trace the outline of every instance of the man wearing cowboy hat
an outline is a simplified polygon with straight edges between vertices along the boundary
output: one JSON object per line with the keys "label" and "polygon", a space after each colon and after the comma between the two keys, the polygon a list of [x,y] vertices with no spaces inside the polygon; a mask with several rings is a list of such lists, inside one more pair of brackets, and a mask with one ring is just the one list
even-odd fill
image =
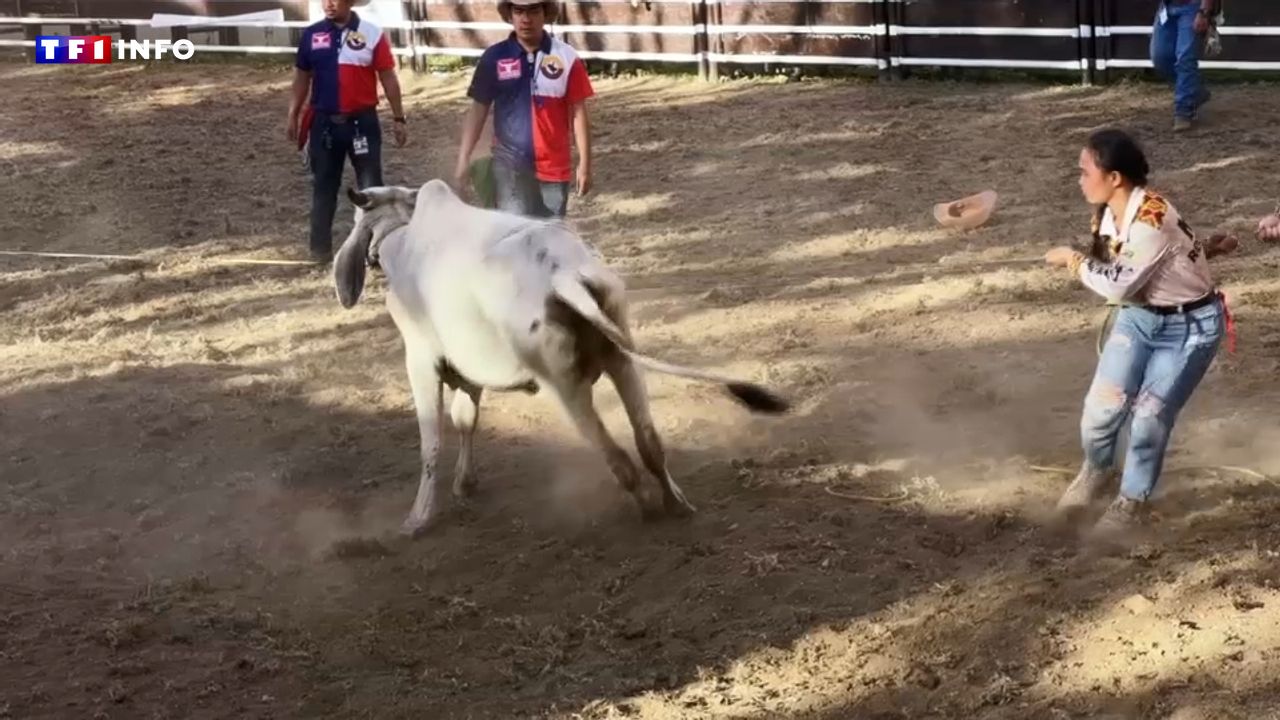
{"label": "man wearing cowboy hat", "polygon": [[[467,95],[474,100],[465,121],[455,174],[455,185],[462,194],[467,192],[470,157],[484,127],[491,104],[494,110],[492,170],[498,208],[527,216],[564,217],[571,183],[575,181],[578,194],[585,195],[591,188],[591,157],[589,121],[585,101],[595,95],[584,64],[572,47],[544,31],[545,24],[557,20],[557,4],[547,0],[499,0],[498,13],[515,28],[508,38],[486,49],[476,67]],[[580,161],[575,174],[570,153],[575,139]]]}
{"label": "man wearing cowboy hat", "polygon": [[[300,144],[300,138],[306,136],[313,189],[311,202],[309,246],[313,260],[326,263],[332,258],[332,225],[346,157],[350,157],[359,188],[382,185],[381,128],[377,112],[379,80],[392,110],[396,145],[403,146],[407,139],[401,97],[389,37],[379,26],[351,10],[357,0],[323,0],[324,19],[304,29],[298,49],[287,128],[289,139]],[[309,94],[311,102],[304,115],[303,108]]]}

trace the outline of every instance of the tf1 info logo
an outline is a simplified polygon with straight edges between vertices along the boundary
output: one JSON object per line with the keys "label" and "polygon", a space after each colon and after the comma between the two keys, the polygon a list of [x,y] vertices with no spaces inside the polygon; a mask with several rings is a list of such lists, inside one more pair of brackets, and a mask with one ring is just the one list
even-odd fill
{"label": "tf1 info logo", "polygon": [[[182,39],[176,41],[162,40],[128,40],[116,41],[110,36],[72,36],[46,35],[36,37],[36,62],[42,64],[107,64],[119,60],[160,59],[170,52],[177,60],[188,60],[193,56],[195,47],[190,40]],[[113,56],[113,44],[116,51]]]}

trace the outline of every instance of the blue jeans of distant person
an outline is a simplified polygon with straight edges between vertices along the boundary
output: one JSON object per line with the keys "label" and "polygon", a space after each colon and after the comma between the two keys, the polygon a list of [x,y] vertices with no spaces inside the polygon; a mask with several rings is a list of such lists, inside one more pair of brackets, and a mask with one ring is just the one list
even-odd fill
{"label": "blue jeans of distant person", "polygon": [[1191,0],[1182,2],[1168,1],[1162,3],[1162,7],[1168,16],[1162,24],[1159,9],[1153,27],[1150,50],[1151,60],[1158,74],[1173,84],[1175,96],[1174,105],[1175,117],[1194,120],[1197,109],[1204,99],[1204,92],[1199,68],[1199,59],[1203,38],[1195,32],[1194,25],[1196,16],[1200,6],[1199,0]]}
{"label": "blue jeans of distant person", "polygon": [[545,181],[538,179],[532,170],[516,168],[495,159],[493,169],[497,209],[530,217],[548,217],[563,218],[566,214],[570,183]]}
{"label": "blue jeans of distant person", "polygon": [[[310,217],[310,250],[314,257],[329,257],[332,253],[332,226],[337,207],[345,160],[349,158],[355,172],[357,189],[383,185],[381,156],[382,142],[380,123],[375,108],[345,115],[334,115],[317,111],[313,116],[309,134],[308,148],[313,184]],[[357,153],[356,138],[363,138],[368,152]]]}
{"label": "blue jeans of distant person", "polygon": [[1115,466],[1118,440],[1124,425],[1131,419],[1128,446],[1119,494],[1131,500],[1146,501],[1155,490],[1175,421],[1217,355],[1226,327],[1226,310],[1220,295],[1208,304],[1182,313],[1161,314],[1139,307],[1124,307],[1118,312],[1111,334],[1104,347],[1084,406],[1082,421],[1082,440],[1087,463],[1096,470],[1109,471]]}

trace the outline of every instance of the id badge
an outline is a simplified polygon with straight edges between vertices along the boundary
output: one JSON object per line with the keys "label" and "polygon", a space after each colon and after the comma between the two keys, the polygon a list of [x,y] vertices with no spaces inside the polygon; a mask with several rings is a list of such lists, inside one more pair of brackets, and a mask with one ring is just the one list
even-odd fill
{"label": "id badge", "polygon": [[362,135],[358,135],[353,138],[353,154],[359,156],[368,154],[368,138]]}

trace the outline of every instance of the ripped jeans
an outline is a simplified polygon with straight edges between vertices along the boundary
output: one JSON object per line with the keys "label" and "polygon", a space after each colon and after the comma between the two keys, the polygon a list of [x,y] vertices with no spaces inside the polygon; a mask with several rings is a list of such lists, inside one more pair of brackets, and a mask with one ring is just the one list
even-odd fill
{"label": "ripped jeans", "polygon": [[1118,439],[1127,420],[1132,419],[1120,494],[1127,499],[1146,501],[1155,490],[1175,421],[1216,356],[1225,332],[1226,314],[1220,296],[1211,303],[1184,313],[1163,315],[1137,307],[1124,307],[1118,312],[1111,335],[1104,346],[1090,390],[1085,400],[1081,428],[1086,462],[1096,470],[1111,470],[1115,464]]}

